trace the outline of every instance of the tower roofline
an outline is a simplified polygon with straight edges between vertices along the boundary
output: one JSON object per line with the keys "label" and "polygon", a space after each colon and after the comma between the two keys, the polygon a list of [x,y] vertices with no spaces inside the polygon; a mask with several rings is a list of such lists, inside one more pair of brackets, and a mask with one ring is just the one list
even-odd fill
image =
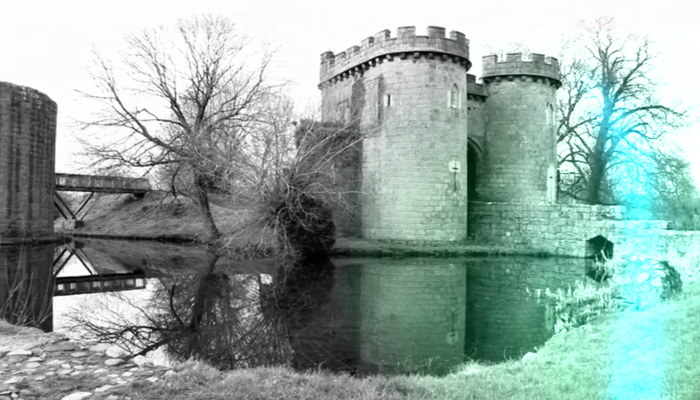
{"label": "tower roofline", "polygon": [[426,57],[431,59],[439,57],[446,61],[450,60],[463,66],[468,70],[471,66],[469,59],[469,42],[462,32],[451,31],[449,37],[445,37],[445,28],[432,26],[427,27],[427,35],[423,36],[416,35],[416,30],[414,26],[406,26],[398,28],[396,37],[391,37],[389,29],[383,30],[363,40],[360,45],[353,45],[345,51],[335,54],[329,50],[321,55],[320,81],[321,85],[334,78],[342,78],[352,74],[366,70],[385,60],[390,61],[395,57],[404,59],[408,57],[415,58]]}
{"label": "tower roofline", "polygon": [[488,55],[483,57],[482,66],[482,79],[486,83],[498,77],[523,76],[528,76],[546,78],[554,82],[557,86],[561,86],[561,80],[559,64],[558,60],[553,57],[546,57],[542,54],[532,53],[529,60],[524,58],[522,53],[508,53],[504,60],[499,61],[497,55]]}

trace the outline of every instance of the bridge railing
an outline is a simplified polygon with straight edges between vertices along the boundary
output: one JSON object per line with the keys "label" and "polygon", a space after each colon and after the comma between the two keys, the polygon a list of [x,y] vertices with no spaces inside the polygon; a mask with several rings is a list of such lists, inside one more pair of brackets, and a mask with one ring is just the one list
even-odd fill
{"label": "bridge railing", "polygon": [[110,193],[145,193],[151,190],[148,180],[143,178],[131,178],[95,175],[61,174],[55,173],[55,190],[60,191],[80,191]]}
{"label": "bridge railing", "polygon": [[[82,221],[89,210],[88,203],[89,205],[95,193],[128,193],[136,195],[143,195],[151,190],[148,180],[143,178],[131,178],[108,176],[93,175],[63,174],[55,173],[54,205],[64,219],[70,221]],[[68,202],[58,193],[62,191],[83,192],[90,193],[77,207],[75,212],[69,202]]]}

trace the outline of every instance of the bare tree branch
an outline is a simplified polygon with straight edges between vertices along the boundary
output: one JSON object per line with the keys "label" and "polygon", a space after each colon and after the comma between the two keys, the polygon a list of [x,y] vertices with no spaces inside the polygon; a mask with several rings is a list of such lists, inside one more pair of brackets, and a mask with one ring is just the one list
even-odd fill
{"label": "bare tree branch", "polygon": [[[591,204],[615,202],[626,192],[637,192],[649,184],[651,178],[661,166],[660,160],[670,156],[660,149],[667,147],[672,130],[684,125],[687,112],[658,102],[655,90],[656,84],[651,74],[654,57],[649,38],[632,35],[621,37],[616,34],[613,20],[608,17],[584,23],[585,33],[571,40],[570,47],[564,49],[562,72],[563,88],[560,92],[558,135],[560,166],[564,171],[573,171],[582,177],[568,183],[586,186],[576,188],[568,187],[561,190],[571,193],[585,192],[585,201]],[[645,187],[644,192],[651,194],[655,189]],[[616,174],[628,174],[622,178]],[[664,175],[669,179],[675,179],[670,175]]]}

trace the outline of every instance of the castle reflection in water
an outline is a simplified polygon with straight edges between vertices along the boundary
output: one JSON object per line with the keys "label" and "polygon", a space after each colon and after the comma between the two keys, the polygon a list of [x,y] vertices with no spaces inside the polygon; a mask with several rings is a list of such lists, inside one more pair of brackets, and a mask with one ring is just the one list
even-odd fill
{"label": "castle reflection in water", "polygon": [[[527,296],[528,291],[564,288],[586,278],[582,260],[523,258],[469,258],[335,259],[327,263],[282,269],[270,262],[242,263],[216,257],[200,247],[101,240],[87,240],[65,244],[34,247],[4,246],[0,248],[0,293],[2,317],[12,322],[38,326],[45,330],[79,334],[79,330],[68,329],[63,318],[54,318],[54,314],[66,314],[65,310],[53,308],[55,304],[91,304],[138,300],[145,303],[133,309],[154,315],[122,316],[113,320],[155,321],[153,340],[167,338],[173,356],[195,353],[224,369],[276,363],[292,365],[302,369],[318,367],[361,373],[385,373],[419,371],[440,374],[468,359],[495,361],[519,357],[548,340],[554,332],[552,305]],[[86,314],[84,322],[94,317]]]}

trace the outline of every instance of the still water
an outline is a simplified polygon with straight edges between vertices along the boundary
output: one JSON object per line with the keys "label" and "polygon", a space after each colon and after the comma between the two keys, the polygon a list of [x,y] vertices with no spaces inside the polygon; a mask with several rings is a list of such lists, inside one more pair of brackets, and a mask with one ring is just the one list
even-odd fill
{"label": "still water", "polygon": [[519,357],[544,343],[554,332],[553,306],[531,295],[539,290],[564,288],[586,280],[584,262],[574,259],[511,257],[470,258],[333,259],[327,262],[282,269],[270,261],[240,262],[216,257],[201,247],[158,243],[98,240],[78,240],[62,245],[25,248],[5,246],[0,248],[0,316],[13,322],[32,324],[76,337],[120,343],[136,354],[158,349],[170,359],[203,358],[221,368],[284,364],[299,368],[321,368],[359,373],[425,372],[439,374],[468,359],[496,362]]}

